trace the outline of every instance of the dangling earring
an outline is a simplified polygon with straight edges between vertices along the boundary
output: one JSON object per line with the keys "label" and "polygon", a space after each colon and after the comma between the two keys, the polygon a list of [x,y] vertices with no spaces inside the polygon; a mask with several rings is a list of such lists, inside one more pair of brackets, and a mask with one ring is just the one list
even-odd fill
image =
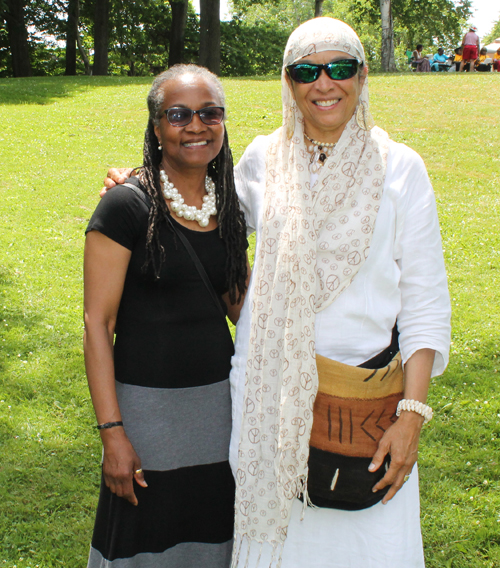
{"label": "dangling earring", "polygon": [[295,112],[293,107],[290,107],[289,110],[288,115],[286,119],[286,130],[287,140],[291,140],[294,134],[295,126]]}
{"label": "dangling earring", "polygon": [[356,121],[358,125],[362,130],[367,131],[372,129],[375,125],[373,118],[365,102],[361,101],[360,100],[356,114]]}
{"label": "dangling earring", "polygon": [[159,140],[158,150],[162,151],[161,150],[163,149],[160,141]]}

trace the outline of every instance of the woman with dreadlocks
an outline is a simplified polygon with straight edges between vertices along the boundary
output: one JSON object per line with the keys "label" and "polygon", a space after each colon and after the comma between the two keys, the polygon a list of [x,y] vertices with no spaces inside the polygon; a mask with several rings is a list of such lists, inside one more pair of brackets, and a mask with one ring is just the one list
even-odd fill
{"label": "woman with dreadlocks", "polygon": [[233,346],[224,315],[236,322],[246,287],[247,272],[245,224],[234,189],[232,158],[224,125],[224,94],[219,80],[207,70],[193,65],[175,66],[156,78],[148,96],[149,118],[144,141],[144,163],[136,183],[117,186],[104,196],[91,219],[87,231],[84,266],[85,323],[84,346],[89,387],[104,448],[101,489],[88,567],[143,568],[155,566],[220,568],[230,564],[233,530],[234,483],[228,461],[231,420],[231,405],[228,379]]}

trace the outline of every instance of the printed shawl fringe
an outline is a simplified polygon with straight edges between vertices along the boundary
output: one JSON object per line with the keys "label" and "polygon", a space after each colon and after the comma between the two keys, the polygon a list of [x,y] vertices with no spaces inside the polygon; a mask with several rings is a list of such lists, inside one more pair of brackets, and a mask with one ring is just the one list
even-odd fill
{"label": "printed shawl fringe", "polygon": [[[231,568],[235,568],[239,566],[242,568],[251,568],[250,563],[253,551],[258,550],[256,562],[252,562],[252,567],[256,568],[260,566],[261,559],[266,556],[266,548],[269,548],[269,562],[265,568],[281,568],[283,551],[283,544],[276,541],[268,542],[260,542],[253,539],[247,535],[241,535],[235,534],[233,546],[232,559]],[[244,557],[244,564],[240,564],[240,560]]]}

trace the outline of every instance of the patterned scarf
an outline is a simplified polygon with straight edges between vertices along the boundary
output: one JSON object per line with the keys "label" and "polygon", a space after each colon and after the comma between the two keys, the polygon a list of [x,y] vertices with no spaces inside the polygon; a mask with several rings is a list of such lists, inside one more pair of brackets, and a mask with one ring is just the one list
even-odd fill
{"label": "patterned scarf", "polygon": [[[262,240],[256,255],[256,269],[251,326],[236,484],[236,512],[233,566],[237,565],[243,539],[248,540],[248,551],[253,542],[270,543],[274,550],[273,557],[279,566],[294,498],[303,494],[307,504],[307,467],[314,406],[318,383],[315,355],[315,314],[328,306],[348,287],[367,257],[383,190],[387,157],[388,135],[378,128],[367,130],[360,127],[355,113],[346,126],[334,150],[320,169],[317,180],[311,188],[310,158],[304,138],[304,119],[293,98],[285,76],[285,67],[312,53],[332,50],[345,52],[365,62],[364,50],[355,32],[345,23],[329,18],[317,18],[302,25],[291,34],[285,50],[282,74],[283,126],[271,135],[266,157],[266,182]],[[358,107],[366,119],[368,112],[368,87],[365,79]]]}

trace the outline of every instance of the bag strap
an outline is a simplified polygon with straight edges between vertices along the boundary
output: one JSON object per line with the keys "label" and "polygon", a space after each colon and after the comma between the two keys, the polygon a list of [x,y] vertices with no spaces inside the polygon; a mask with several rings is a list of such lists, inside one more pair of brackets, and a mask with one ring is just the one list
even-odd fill
{"label": "bag strap", "polygon": [[212,284],[199,258],[188,239],[186,237],[173,223],[170,218],[168,220],[176,235],[181,241],[185,247],[196,267],[200,276],[205,284],[217,307],[219,312],[226,323],[226,315],[221,305],[219,297]]}
{"label": "bag strap", "polygon": [[125,186],[134,191],[134,192],[147,206],[149,209],[151,206],[151,201],[148,195],[135,183],[132,183],[137,180],[137,184],[141,183],[136,178],[129,178],[129,181],[122,184],[121,185]]}
{"label": "bag strap", "polygon": [[[186,236],[178,229],[170,218],[166,215],[166,219],[177,238],[181,241],[192,260],[201,278],[209,292],[217,308],[227,327],[226,315],[222,307],[219,296],[215,290],[198,256]],[[134,182],[137,178],[129,178],[129,182],[121,184],[133,190],[136,195],[150,208],[151,206],[151,202],[149,196],[144,192]],[[137,179],[137,184],[141,183]]]}

